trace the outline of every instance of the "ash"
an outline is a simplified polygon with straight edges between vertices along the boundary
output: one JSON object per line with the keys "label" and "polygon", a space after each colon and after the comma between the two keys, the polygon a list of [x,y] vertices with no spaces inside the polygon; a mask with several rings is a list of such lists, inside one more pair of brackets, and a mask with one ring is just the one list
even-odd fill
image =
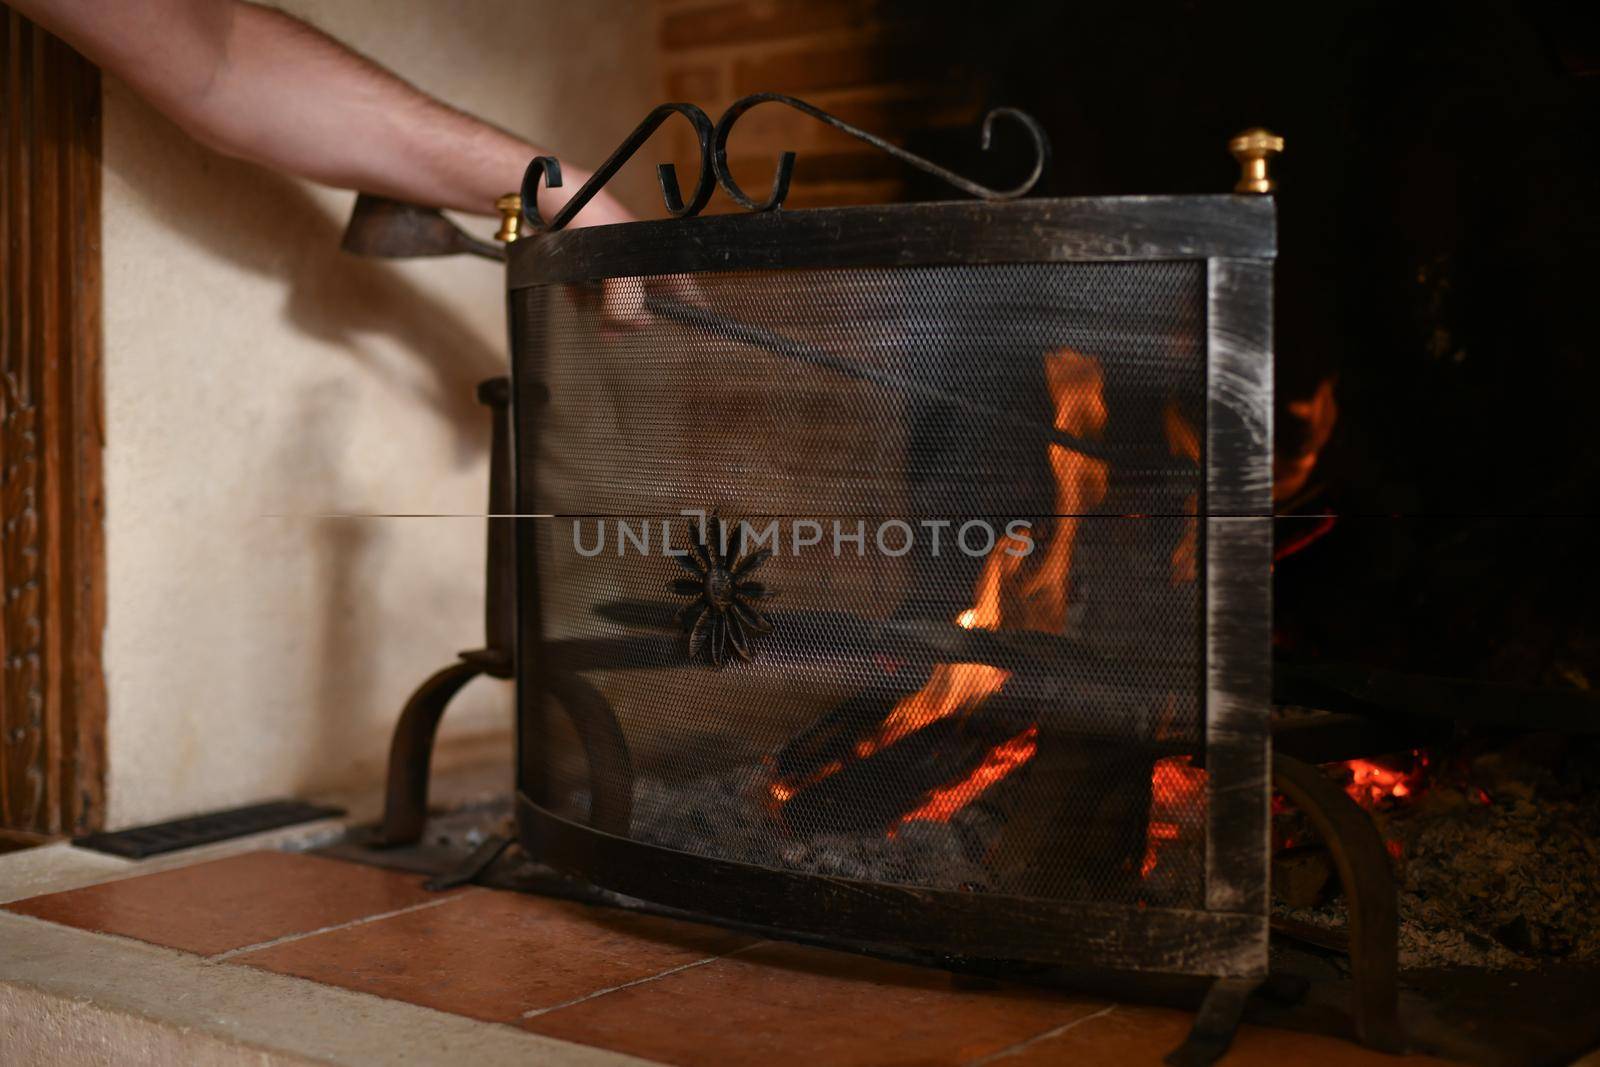
{"label": "ash", "polygon": [[[1473,759],[1454,780],[1435,780],[1414,806],[1374,814],[1385,839],[1398,844],[1397,877],[1399,891],[1401,967],[1468,966],[1491,968],[1531,967],[1550,960],[1592,961],[1600,956],[1600,752],[1564,747],[1553,755],[1537,751],[1538,739]],[[1341,926],[1346,919],[1343,900],[1312,908],[1275,907],[1275,913],[1322,925]]]}
{"label": "ash", "polygon": [[[999,832],[1000,821],[978,804],[969,805],[945,823],[920,821],[904,824],[891,836],[881,829],[851,833],[806,833],[803,827],[788,826],[765,802],[769,775],[761,764],[748,764],[725,772],[683,782],[671,782],[645,774],[635,780],[631,837],[647,843],[695,854],[791,871],[861,880],[983,892],[991,889],[991,876],[980,861]],[[587,810],[587,791],[573,793],[574,810]]]}
{"label": "ash", "polygon": [[[1403,890],[1399,898],[1398,954],[1401,970],[1443,967],[1468,967],[1490,969],[1532,968],[1534,962],[1511,951],[1484,934],[1455,925],[1453,919],[1441,909]],[[1341,898],[1323,906],[1295,908],[1275,902],[1272,914],[1332,929],[1343,929],[1349,920],[1345,900]]]}

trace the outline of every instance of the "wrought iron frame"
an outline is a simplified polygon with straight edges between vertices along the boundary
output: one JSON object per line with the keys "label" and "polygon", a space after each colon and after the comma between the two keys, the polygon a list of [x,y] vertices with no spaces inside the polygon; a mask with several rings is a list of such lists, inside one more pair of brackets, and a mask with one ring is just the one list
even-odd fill
{"label": "wrought iron frame", "polygon": [[[517,824],[522,845],[551,863],[621,891],[778,932],[805,933],[848,947],[1067,964],[1082,975],[1114,968],[1217,976],[1187,1043],[1168,1057],[1170,1063],[1210,1063],[1225,1050],[1248,997],[1265,976],[1268,583],[1271,426],[1271,263],[1276,245],[1272,202],[1250,197],[1128,198],[1033,202],[1004,208],[950,204],[810,212],[781,217],[637,224],[574,236],[559,232],[671,114],[684,116],[697,132],[702,168],[687,202],[669,165],[657,168],[668,214],[686,220],[707,205],[714,180],[740,205],[762,214],[783,205],[795,154],[781,155],[769,198],[757,203],[728,174],[725,145],[736,118],[760,103],[794,107],[984,201],[1010,201],[1031,189],[1049,157],[1045,134],[1027,115],[1004,108],[985,116],[983,148],[998,117],[1019,123],[1034,143],[1035,165],[1023,182],[1001,191],[970,181],[792,97],[758,93],[732,104],[715,126],[693,104],[655,108],[547,225],[536,210],[539,182],[560,186],[559,163],[534,159],[520,198],[502,197],[501,241],[516,241],[522,212],[535,223],[541,239],[517,254],[467,235],[432,209],[361,195],[343,242],[355,254],[397,257],[467,253],[509,262],[508,288],[590,282],[614,276],[739,269],[1202,258],[1208,266],[1208,392],[1205,502],[1206,745],[1212,771],[1204,910],[1136,909],[825,879],[693,856],[629,841],[630,790],[596,790],[586,828],[557,817],[530,799],[538,720],[519,713]],[[538,573],[531,553],[512,559],[527,530],[515,507],[532,494],[526,477],[514,494],[510,382],[501,377],[481,384],[478,396],[493,412],[485,645],[427,680],[409,701],[395,730],[379,848],[416,842],[424,827],[432,738],[447,704],[476,675],[521,679],[518,707],[542,686],[567,709],[598,781],[632,781],[626,739],[604,697],[580,675],[626,654],[637,639],[567,643],[558,666],[514,653],[514,644],[539,652]],[[1273,762],[1271,783],[1307,812],[1327,841],[1352,904],[1352,923],[1336,946],[1350,953],[1356,979],[1355,1032],[1367,1044],[1397,1050],[1395,892],[1382,845],[1366,815],[1314,769],[1280,753]],[[842,369],[825,354],[659,299],[648,310],[803,360]],[[1229,144],[1245,172],[1235,192],[1271,192],[1264,163],[1282,141],[1257,129]],[[438,889],[473,879],[510,842],[492,836],[459,869],[428,884]],[[950,648],[953,635],[913,627],[896,638],[919,652]],[[959,632],[963,659],[993,656],[978,634]],[[549,395],[522,373],[524,405],[535,410]],[[1327,748],[1320,733],[1300,747]],[[1063,440],[1067,446],[1092,451],[1091,442]],[[612,606],[633,619],[637,605]]]}
{"label": "wrought iron frame", "polygon": [[520,191],[522,217],[538,231],[553,232],[563,229],[670,116],[677,114],[688,120],[697,135],[700,171],[693,194],[684,200],[673,163],[659,164],[656,172],[667,212],[676,219],[698,215],[710,201],[715,181],[733,201],[754,212],[769,212],[782,206],[788,194],[796,156],[791,150],[780,154],[769,196],[760,202],[748,196],[733,177],[727,159],[727,142],[738,119],[752,108],[769,103],[782,104],[859,140],[978,199],[989,201],[1012,200],[1028,194],[1042,175],[1049,161],[1049,141],[1042,127],[1031,116],[1012,107],[995,108],[986,114],[980,128],[980,148],[991,150],[996,121],[1008,121],[1026,135],[1033,151],[1033,163],[1027,175],[1014,186],[998,190],[978,183],[855,126],[801,99],[778,93],[754,93],[733,102],[714,125],[702,109],[690,103],[663,103],[652,110],[549,221],[539,212],[537,196],[541,184],[551,189],[563,186],[559,160],[549,156],[536,156],[526,169]]}
{"label": "wrought iron frame", "polygon": [[[627,767],[626,743],[612,711],[578,671],[599,665],[592,648],[579,660],[543,640],[538,568],[525,516],[517,539],[518,835],[529,855],[609,889],[713,917],[760,925],[856,947],[876,945],[1099,968],[1227,977],[1264,976],[1267,938],[1270,652],[1271,261],[1275,254],[1275,212],[1270,200],[1254,197],[1198,196],[1035,200],[1012,204],[946,203],[682,219],[539,233],[510,246],[507,293],[540,286],[592,283],[614,277],[723,271],[1121,260],[1201,260],[1206,263],[1208,397],[1203,498],[1206,757],[1210,772],[1204,909],[1145,908],[954,892],[803,875],[657,848],[626,838],[628,797],[607,795],[602,783],[630,778],[596,774],[590,826],[569,822],[539,805],[542,710],[547,693],[572,718],[592,762],[621,770]],[[540,410],[547,400],[539,319],[523,318],[513,326],[513,436],[516,442],[515,514],[531,517],[540,503],[533,464]]]}

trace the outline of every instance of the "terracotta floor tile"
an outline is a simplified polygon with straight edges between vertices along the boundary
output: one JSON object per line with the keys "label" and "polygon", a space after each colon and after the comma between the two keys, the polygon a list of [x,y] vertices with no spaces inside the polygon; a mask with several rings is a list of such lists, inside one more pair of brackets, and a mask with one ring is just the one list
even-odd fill
{"label": "terracotta floor tile", "polygon": [[[1164,1056],[1184,1042],[1193,1018],[1193,1013],[1138,1005],[1121,1005],[1102,1015],[1087,1018],[1058,1034],[1039,1040],[996,1062],[994,1067],[1053,1067],[1066,1063],[1096,1063],[1158,1067]],[[1395,1057],[1331,1037],[1247,1025],[1241,1028],[1223,1063],[1224,1067],[1280,1067],[1285,1064],[1306,1067],[1449,1067],[1444,1061],[1422,1056]]]}
{"label": "terracotta floor tile", "polygon": [[290,942],[234,957],[234,962],[490,1021],[516,1021],[528,1010],[548,1008],[750,945],[751,939],[711,927],[522,894],[480,889],[440,906]]}
{"label": "terracotta floor tile", "polygon": [[269,851],[252,853],[14,902],[5,909],[66,925],[125,936],[206,956],[440,899],[441,895],[421,889],[421,877],[310,855]]}
{"label": "terracotta floor tile", "polygon": [[802,946],[768,943],[729,958],[679,972],[525,1020],[523,1025],[536,1032],[674,1064],[769,1067],[801,1060],[837,1067],[932,1067],[963,1064],[1092,1013],[1106,1004],[1039,991],[1008,988],[978,991],[956,990],[947,973]]}

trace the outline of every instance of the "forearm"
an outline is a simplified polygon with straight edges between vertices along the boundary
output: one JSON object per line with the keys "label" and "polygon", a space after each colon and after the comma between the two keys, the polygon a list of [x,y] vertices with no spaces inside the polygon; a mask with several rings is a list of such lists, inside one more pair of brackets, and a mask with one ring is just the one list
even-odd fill
{"label": "forearm", "polygon": [[496,196],[518,187],[523,169],[538,148],[445,106],[316,31],[277,12],[247,4],[236,4],[223,61],[212,84],[191,110],[192,133],[221,151],[338,187],[360,189],[424,203],[487,214]]}
{"label": "forearm", "polygon": [[[233,0],[144,0],[143,4],[78,0],[12,0],[16,6],[124,80],[196,138],[215,150],[329,185],[383,194],[414,202],[492,215],[494,198],[517,188],[528,160],[542,150],[520,138],[442,104],[312,28],[280,12]],[[547,217],[589,176],[583,171],[566,165],[567,185],[539,197]],[[581,222],[620,221],[628,216],[610,197],[600,196],[583,210]]]}

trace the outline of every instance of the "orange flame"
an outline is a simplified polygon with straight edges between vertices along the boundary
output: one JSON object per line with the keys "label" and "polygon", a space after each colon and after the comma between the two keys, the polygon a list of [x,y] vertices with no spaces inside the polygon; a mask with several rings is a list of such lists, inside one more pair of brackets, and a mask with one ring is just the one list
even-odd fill
{"label": "orange flame", "polygon": [[[1056,484],[1054,529],[1042,556],[1035,556],[1031,531],[1019,530],[991,551],[978,582],[974,607],[958,616],[960,625],[993,630],[1005,626],[1060,634],[1065,631],[1071,561],[1081,514],[1101,503],[1107,491],[1108,464],[1058,444],[1051,444],[1048,455]],[[1055,411],[1054,428],[1089,441],[1101,438],[1107,419],[1100,362],[1066,347],[1044,355],[1045,378]]]}
{"label": "orange flame", "polygon": [[[930,677],[921,689],[900,701],[884,720],[875,736],[857,743],[856,756],[864,759],[923,727],[952,715],[969,713],[1003,688],[1011,673],[980,662],[937,663]],[[989,578],[995,558],[1007,555],[997,549],[992,554],[978,585],[974,606],[960,613],[955,621],[964,628],[993,630],[999,627],[1000,578]]]}
{"label": "orange flame", "polygon": [[[992,549],[975,586],[973,605],[958,614],[955,622],[967,629],[999,630],[1002,626],[1058,633],[1065,631],[1068,583],[1079,515],[1098,505],[1107,493],[1107,463],[1052,443],[1048,455],[1056,483],[1054,527],[1041,559],[1030,531],[1018,529]],[[924,686],[898,702],[871,736],[857,742],[853,755],[864,760],[927,726],[954,715],[967,715],[1003,689],[1011,673],[980,662],[937,663]],[[1044,369],[1057,429],[1088,440],[1100,439],[1107,420],[1100,362],[1064,347],[1044,355]],[[1032,758],[1037,748],[1037,724],[991,749],[976,768],[961,779],[931,791],[920,806],[901,818],[896,827],[912,821],[945,821]],[[801,782],[774,782],[768,787],[772,800],[780,806],[804,787],[843,768],[834,761]]]}
{"label": "orange flame", "polygon": [[1306,423],[1306,436],[1301,451],[1293,457],[1279,457],[1275,460],[1273,498],[1275,502],[1289,500],[1301,492],[1318,462],[1322,450],[1329,440],[1338,416],[1333,379],[1326,379],[1309,399],[1288,403],[1288,411],[1295,417]]}
{"label": "orange flame", "polygon": [[865,759],[917,730],[952,715],[969,713],[1002,688],[1010,675],[1009,671],[978,663],[936,664],[927,683],[915,693],[901,700],[884,720],[876,734],[858,743],[854,752],[858,758]]}
{"label": "orange flame", "polygon": [[[995,630],[1007,627],[1062,633],[1065,629],[1072,556],[1080,515],[1099,504],[1107,493],[1108,464],[1058,444],[1049,445],[1049,459],[1056,483],[1054,528],[1041,558],[1036,558],[1031,531],[1018,530],[992,549],[975,587],[973,606],[957,615],[957,623],[965,628]],[[977,663],[940,664],[925,687],[896,706],[880,731],[885,744],[948,714],[969,712],[1003,687],[1010,673]],[[1108,420],[1100,362],[1064,347],[1044,355],[1045,378],[1055,413],[1054,428],[1084,439],[1099,440]],[[991,750],[977,768],[960,781],[933,791],[925,803],[900,822],[918,819],[944,821],[1031,758],[1036,750],[1037,725]],[[861,756],[883,747],[867,741],[856,750]]]}
{"label": "orange flame", "polygon": [[[1020,591],[1024,617],[1017,621],[1021,628],[1060,634],[1065,630],[1068,591],[1073,551],[1081,514],[1098,505],[1107,493],[1108,464],[1058,444],[1049,445],[1049,458],[1056,484],[1054,527],[1044,556]],[[1088,440],[1099,440],[1107,422],[1100,362],[1066,347],[1044,356],[1045,379],[1055,410],[1054,428]]]}
{"label": "orange flame", "polygon": [[[905,737],[935,722],[953,715],[968,714],[1004,687],[1011,672],[982,663],[958,662],[936,664],[927,682],[916,692],[900,700],[885,718],[873,735],[857,742],[854,751],[856,758],[867,759]],[[799,781],[775,780],[768,785],[769,796],[775,805],[781,806],[801,790],[843,769],[844,762],[835,759]],[[983,625],[974,619],[975,608],[961,612],[956,621],[964,627],[994,629],[996,624]]]}
{"label": "orange flame", "polygon": [[957,616],[956,622],[965,629],[998,630],[1002,619],[1002,595],[1031,552],[1033,535],[1025,529],[1019,529],[990,553],[976,586],[974,605]]}
{"label": "orange flame", "polygon": [[901,818],[897,826],[916,821],[931,821],[944,822],[1033,757],[1036,750],[1037,726],[1029,726],[1026,730],[992,749],[974,771],[957,783],[934,790],[922,805]]}
{"label": "orange flame", "polygon": [[[1173,585],[1196,581],[1197,575],[1198,511],[1198,493],[1188,495],[1184,509],[1190,517],[1186,519],[1183,532],[1171,558],[1171,580]],[[1165,429],[1170,452],[1173,456],[1198,463],[1200,456],[1200,444],[1198,432],[1183,416],[1174,400],[1168,404],[1164,413]]]}

